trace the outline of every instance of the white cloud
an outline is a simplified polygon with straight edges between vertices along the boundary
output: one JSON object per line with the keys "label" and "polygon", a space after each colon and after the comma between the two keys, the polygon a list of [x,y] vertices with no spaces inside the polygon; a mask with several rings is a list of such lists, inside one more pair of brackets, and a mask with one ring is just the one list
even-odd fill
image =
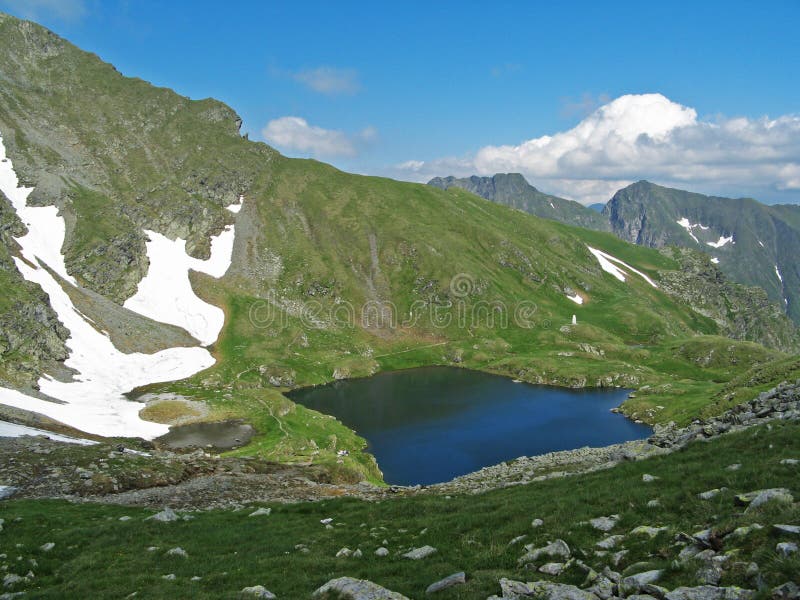
{"label": "white cloud", "polygon": [[290,74],[291,78],[316,92],[328,95],[352,95],[360,91],[361,87],[356,70],[350,69],[343,69],[323,66],[317,68],[301,70]]}
{"label": "white cloud", "polygon": [[262,135],[266,141],[282,149],[288,150],[319,157],[351,157],[356,155],[360,146],[376,139],[378,131],[372,127],[368,127],[354,134],[348,134],[342,131],[328,129],[311,125],[304,118],[293,116],[284,116],[270,121],[262,131]]}
{"label": "white cloud", "polygon": [[624,95],[598,108],[570,130],[528,140],[518,145],[486,146],[470,157],[460,159],[446,158],[429,161],[409,161],[396,167],[396,174],[417,181],[436,175],[492,174],[498,172],[522,172],[534,186],[587,203],[608,200],[615,190],[639,179],[706,192],[779,197],[781,192],[800,192],[800,117],[792,115],[775,118],[719,118],[712,120],[698,119],[695,109],[673,102],[659,94]]}
{"label": "white cloud", "polygon": [[87,14],[86,6],[84,0],[4,0],[1,4],[8,7],[10,11],[26,19],[37,20],[45,17],[52,16],[64,21],[77,21]]}

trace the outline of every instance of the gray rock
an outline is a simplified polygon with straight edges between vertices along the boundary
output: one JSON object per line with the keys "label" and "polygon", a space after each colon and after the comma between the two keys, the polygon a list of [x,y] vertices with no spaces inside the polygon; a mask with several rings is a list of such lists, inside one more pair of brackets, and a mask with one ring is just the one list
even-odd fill
{"label": "gray rock", "polygon": [[743,538],[753,532],[758,530],[763,529],[763,526],[757,523],[755,523],[748,526],[742,526],[735,529],[729,535],[737,539]]}
{"label": "gray rock", "polygon": [[174,574],[168,574],[162,576],[162,579],[170,581],[172,581],[176,579],[176,575]]}
{"label": "gray rock", "polygon": [[48,552],[52,550],[55,546],[55,542],[48,542],[39,547],[44,552]]}
{"label": "gray rock", "polygon": [[149,517],[145,520],[153,520],[161,522],[172,522],[180,520],[180,517],[170,508],[168,507],[163,510]]}
{"label": "gray rock", "polygon": [[180,547],[176,547],[167,551],[166,554],[168,556],[175,556],[183,558],[188,558],[188,554],[185,550]]}
{"label": "gray rock", "polygon": [[793,542],[781,542],[776,545],[776,550],[780,555],[784,557],[788,557],[793,554],[797,553],[798,549],[798,545]]}
{"label": "gray rock", "polygon": [[375,550],[374,554],[379,557],[384,557],[389,555],[389,551],[387,548],[383,547],[379,547],[379,548]]}
{"label": "gray rock", "polygon": [[782,459],[780,462],[781,465],[785,465],[792,466],[800,464],[800,460],[796,459]]}
{"label": "gray rock", "polygon": [[527,538],[527,535],[523,534],[512,539],[508,544],[510,547],[510,545],[514,545],[522,541]]}
{"label": "gray rock", "polygon": [[726,470],[731,471],[736,471],[740,469],[742,465],[739,463],[735,463],[726,467]]}
{"label": "gray rock", "polygon": [[11,497],[14,495],[18,488],[11,486],[0,485],[0,501]]}
{"label": "gray rock", "polygon": [[788,582],[772,589],[771,596],[772,600],[796,600],[800,599],[800,588],[794,582]]}
{"label": "gray rock", "polygon": [[615,547],[624,540],[624,535],[613,535],[605,538],[597,542],[596,546],[603,549],[611,549]]}
{"label": "gray rock", "polygon": [[784,488],[768,488],[737,495],[735,498],[736,504],[748,506],[748,508],[754,508],[772,500],[787,501],[793,501],[792,495],[788,489]]}
{"label": "gray rock", "polygon": [[342,577],[331,580],[313,592],[312,597],[317,598],[325,598],[334,597],[343,600],[409,600],[408,598],[396,592],[391,591],[379,585],[367,580],[360,580],[349,577]]}
{"label": "gray rock", "polygon": [[615,586],[611,580],[604,576],[598,576],[591,587],[590,586],[587,590],[602,600],[609,600],[614,596]]}
{"label": "gray rock", "polygon": [[346,547],[342,547],[336,554],[335,557],[338,558],[347,558],[351,556],[353,552],[353,551]]}
{"label": "gray rock", "polygon": [[680,587],[666,594],[666,600],[749,600],[754,596],[755,592],[745,589],[734,587],[718,587],[706,585],[705,586],[689,587]]}
{"label": "gray rock", "polygon": [[722,578],[723,572],[720,567],[713,565],[707,565],[702,567],[696,572],[695,576],[699,584],[712,585],[717,586]]}
{"label": "gray rock", "polygon": [[427,545],[422,547],[414,549],[402,555],[404,557],[413,560],[420,560],[425,558],[437,552],[437,549],[431,546]]}
{"label": "gray rock", "polygon": [[266,508],[262,507],[253,512],[249,514],[249,517],[264,516],[269,516],[271,513],[271,508]]}
{"label": "gray rock", "polygon": [[592,527],[596,529],[601,531],[606,532],[610,531],[615,526],[619,519],[619,515],[613,515],[609,516],[605,516],[592,519],[589,522]]}
{"label": "gray rock", "polygon": [[635,594],[643,591],[644,587],[659,580],[663,572],[660,570],[651,570],[624,577],[619,584],[620,593],[623,595]]}
{"label": "gray rock", "polygon": [[4,575],[3,581],[3,585],[6,589],[14,586],[20,583],[23,583],[27,581],[24,577],[11,573]]}
{"label": "gray rock", "polygon": [[570,550],[567,544],[562,539],[558,539],[553,542],[543,547],[537,548],[533,548],[531,544],[524,547],[528,552],[518,560],[519,564],[526,564],[535,562],[543,557],[552,558],[569,558],[570,554]]}
{"label": "gray rock", "polygon": [[122,522],[130,521],[132,518],[132,517],[125,515],[126,516],[119,517],[119,519],[118,520]]}
{"label": "gray rock", "polygon": [[575,586],[571,585],[540,581],[526,584],[528,591],[527,596],[539,598],[542,600],[597,600],[596,596],[590,592],[582,590]]}
{"label": "gray rock", "polygon": [[650,508],[654,508],[662,506],[659,499],[653,499],[649,501],[648,501],[646,506]]}
{"label": "gray rock", "polygon": [[555,576],[559,575],[564,569],[564,563],[550,562],[552,563],[547,563],[539,567],[538,571],[544,574]]}
{"label": "gray rock", "polygon": [[703,492],[702,492],[697,495],[699,499],[708,500],[713,499],[721,493],[727,490],[726,486],[721,488],[717,488]]}
{"label": "gray rock", "polygon": [[436,582],[427,587],[426,592],[428,594],[434,593],[458,585],[466,583],[466,577],[464,572],[458,572]]}
{"label": "gray rock", "polygon": [[782,534],[791,535],[800,535],[800,526],[796,525],[779,524],[775,524],[773,527],[775,531]]}
{"label": "gray rock", "polygon": [[645,535],[651,538],[655,537],[661,533],[667,531],[669,527],[655,527],[647,525],[643,525],[635,528],[630,532],[633,535]]}
{"label": "gray rock", "polygon": [[531,523],[531,527],[536,528],[541,527],[544,523],[542,519],[538,518],[534,519],[533,519]]}
{"label": "gray rock", "polygon": [[653,482],[659,479],[659,477],[651,475],[652,474],[643,474],[642,479],[642,481],[648,483]]}
{"label": "gray rock", "polygon": [[243,588],[240,593],[240,596],[248,598],[256,598],[270,600],[275,600],[277,597],[262,585],[252,586]]}

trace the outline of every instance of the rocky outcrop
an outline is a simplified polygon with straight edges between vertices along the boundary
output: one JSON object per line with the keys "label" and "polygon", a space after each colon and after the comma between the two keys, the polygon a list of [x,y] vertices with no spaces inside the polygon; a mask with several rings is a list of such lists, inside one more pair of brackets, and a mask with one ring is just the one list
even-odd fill
{"label": "rocky outcrop", "polygon": [[782,307],[771,301],[763,289],[730,282],[707,255],[695,250],[671,247],[661,252],[679,262],[680,271],[659,271],[659,284],[662,290],[685,303],[698,313],[712,319],[718,325],[721,334],[733,339],[751,341],[786,352],[800,352],[800,330],[794,322],[786,316]]}

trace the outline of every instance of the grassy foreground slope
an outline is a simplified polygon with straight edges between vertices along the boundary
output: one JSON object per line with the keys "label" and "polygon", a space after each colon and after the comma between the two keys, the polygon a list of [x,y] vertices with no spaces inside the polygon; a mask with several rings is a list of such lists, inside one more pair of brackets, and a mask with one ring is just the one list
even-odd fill
{"label": "grassy foreground slope", "polygon": [[[427,585],[459,570],[467,572],[467,584],[436,595],[443,598],[483,598],[499,592],[498,580],[503,576],[526,581],[545,579],[581,585],[587,574],[576,566],[553,578],[517,565],[526,543],[538,548],[559,537],[568,543],[571,553],[599,572],[607,565],[624,574],[664,568],[659,584],[671,589],[680,585],[696,585],[701,561],[675,561],[683,546],[676,543],[676,535],[711,528],[715,551],[729,555],[720,584],[754,589],[759,581],[768,588],[798,579],[800,555],[783,558],[775,551],[776,543],[790,539],[773,531],[772,524],[799,522],[798,504],[771,503],[747,512],[733,501],[735,494],[782,486],[798,497],[798,465],[780,461],[800,457],[800,433],[798,423],[779,423],[693,444],[684,450],[664,457],[622,464],[610,470],[500,490],[476,496],[420,496],[372,503],[348,499],[290,505],[273,505],[270,516],[248,517],[252,510],[197,512],[192,520],[169,523],[144,521],[152,512],[127,507],[72,504],[48,501],[10,501],[3,505],[4,530],[0,538],[1,561],[11,573],[33,570],[35,579],[17,588],[36,598],[89,597],[125,597],[135,592],[137,598],[236,598],[241,588],[261,584],[281,598],[304,598],[329,579],[340,576],[366,578],[413,598],[422,598]],[[611,554],[595,554],[596,543],[608,535],[625,536],[614,550],[629,550],[614,567]],[[608,534],[597,531],[582,521],[616,513],[621,518]],[[428,544],[439,551],[421,562],[402,558],[401,552]],[[630,533],[640,525],[666,528],[652,537]],[[735,528],[758,523],[764,527],[741,537],[729,535]],[[335,558],[342,546],[363,551],[363,558]],[[701,500],[696,494],[718,487],[729,488],[711,500]],[[189,557],[168,556],[168,549],[183,547]],[[390,549],[387,557],[373,555],[380,545]],[[645,472],[660,478],[648,484],[641,479]],[[333,529],[327,529],[319,520],[333,518]],[[41,545],[54,541],[54,549],[43,552]],[[539,529],[530,525],[537,517],[545,522]],[[754,561],[760,573],[757,578],[748,567]],[[527,536],[521,543],[508,544],[519,535]],[[742,465],[738,470],[727,469],[733,462]],[[647,506],[656,498],[660,506]]]}

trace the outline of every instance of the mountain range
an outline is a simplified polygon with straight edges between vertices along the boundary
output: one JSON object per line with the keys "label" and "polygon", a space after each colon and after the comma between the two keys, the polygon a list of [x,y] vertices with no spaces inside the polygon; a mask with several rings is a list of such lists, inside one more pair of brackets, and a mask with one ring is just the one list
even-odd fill
{"label": "mountain range", "polygon": [[537,216],[602,231],[610,231],[622,239],[636,244],[657,248],[676,246],[702,251],[733,281],[762,288],[770,300],[778,303],[795,322],[800,321],[800,269],[796,260],[800,253],[800,205],[765,205],[749,198],[734,199],[710,196],[664,187],[645,181],[639,181],[618,191],[607,204],[585,207],[577,203],[542,193],[530,184],[519,174],[497,174],[491,177],[433,178],[428,185],[445,189],[456,187],[470,191],[489,200],[528,212]]}

